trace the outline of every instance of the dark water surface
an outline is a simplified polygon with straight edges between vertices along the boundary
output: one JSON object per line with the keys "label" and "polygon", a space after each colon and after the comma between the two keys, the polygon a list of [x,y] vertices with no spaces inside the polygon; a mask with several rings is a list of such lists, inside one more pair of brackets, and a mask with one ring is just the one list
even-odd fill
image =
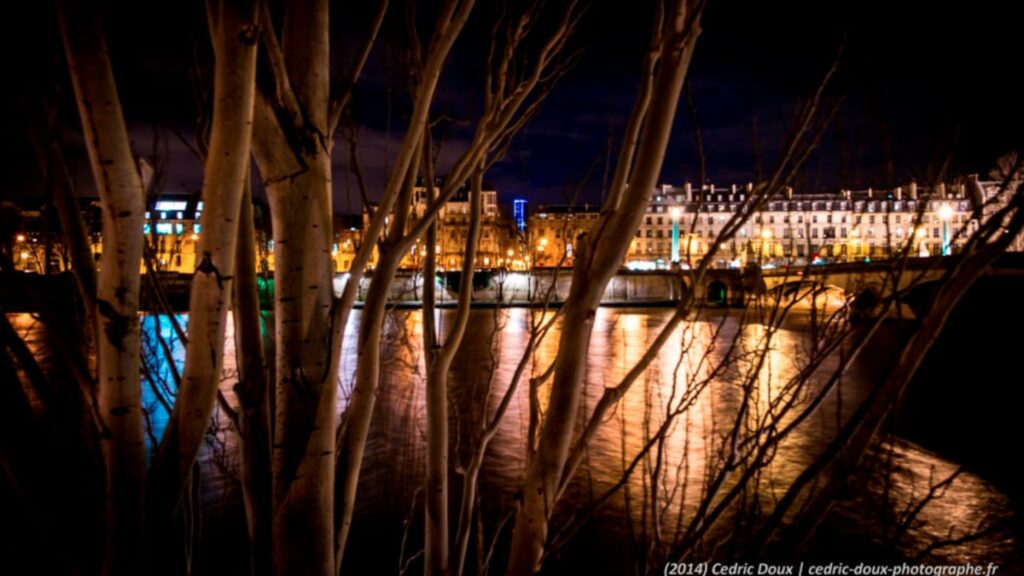
{"label": "dark water surface", "polygon": [[[1004,467],[984,465],[993,457],[972,458],[938,433],[971,427],[976,415],[937,426],[928,419],[945,409],[933,400],[925,409],[909,410],[896,419],[895,434],[873,456],[890,462],[890,480],[870,479],[864,490],[837,504],[808,552],[809,557],[855,562],[885,551],[892,522],[928,493],[929,486],[966,464],[966,469],[928,506],[894,546],[901,556],[910,559],[936,541],[959,538],[983,528],[991,533],[964,543],[935,550],[931,560],[946,563],[998,563],[1009,574],[1022,570],[1022,496],[1017,481]],[[422,498],[416,500],[425,462],[425,418],[421,312],[400,310],[389,315],[383,353],[384,366],[360,484],[355,524],[345,560],[352,573],[395,574],[421,544]],[[691,380],[706,374],[736,336],[741,349],[755,350],[765,329],[732,313],[680,326],[642,378],[638,380],[598,433],[554,523],[556,531],[571,510],[586,506],[613,485],[643,445],[648,432],[663,421],[666,403],[678,402]],[[463,346],[454,361],[450,392],[454,464],[464,457],[483,418],[493,412],[527,344],[531,314],[538,318],[542,312],[518,308],[473,311]],[[669,531],[693,514],[714,455],[741,402],[740,381],[752,365],[741,361],[715,378],[671,428],[664,450],[663,525]],[[632,574],[640,519],[649,488],[647,462],[546,565],[546,573]],[[898,334],[882,340],[851,369],[835,393],[780,446],[757,489],[764,503],[775,501],[832,437],[838,423],[854,409],[900,343]],[[532,357],[509,411],[489,449],[480,481],[481,519],[487,540],[469,546],[484,549],[510,509],[524,472],[529,416],[528,377],[543,372],[556,357],[558,323]],[[587,364],[585,406],[592,407],[605,387],[614,386],[642,355],[672,314],[670,309],[601,308],[598,314]],[[222,417],[221,442],[204,447],[208,531],[203,573],[239,572],[239,539],[244,537],[233,433]],[[753,408],[754,416],[777,397],[782,382],[800,368],[808,337],[798,323],[777,333],[764,366],[757,370]],[[341,376],[341,409],[354,372],[357,311],[347,331]],[[145,337],[153,338],[158,330],[173,343],[178,364],[184,356],[167,319],[144,318]],[[912,398],[951,388],[940,369],[925,367],[925,393],[911,393]],[[979,438],[979,442],[1003,444],[1007,459],[1020,460],[1022,438]],[[167,415],[147,386],[147,404],[158,436]],[[233,403],[233,346],[229,339],[223,389]],[[33,334],[37,329],[28,315],[11,316],[20,330]],[[984,390],[985,383],[956,382],[973,394]],[[449,497],[457,503],[461,482],[453,476]],[[441,311],[438,320],[446,330],[452,311]],[[546,386],[539,391],[541,409],[546,410]],[[404,524],[411,519],[403,553]],[[831,358],[822,369],[834,367],[839,360]]]}

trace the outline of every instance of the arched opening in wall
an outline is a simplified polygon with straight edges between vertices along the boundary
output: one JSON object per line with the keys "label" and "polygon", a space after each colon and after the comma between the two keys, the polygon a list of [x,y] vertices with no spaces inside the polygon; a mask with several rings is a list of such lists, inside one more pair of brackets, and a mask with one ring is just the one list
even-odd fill
{"label": "arched opening in wall", "polygon": [[707,296],[707,302],[714,305],[725,306],[729,302],[727,301],[728,293],[727,285],[723,282],[719,280],[715,280],[708,283]]}

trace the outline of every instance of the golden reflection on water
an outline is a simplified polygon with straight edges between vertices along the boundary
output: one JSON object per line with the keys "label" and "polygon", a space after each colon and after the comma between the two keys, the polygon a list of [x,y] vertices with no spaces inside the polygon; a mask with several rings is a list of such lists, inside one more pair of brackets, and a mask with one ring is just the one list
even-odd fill
{"label": "golden reflection on water", "polygon": [[[588,449],[582,468],[565,498],[573,505],[584,505],[613,486],[671,411],[687,406],[673,417],[663,442],[641,458],[625,489],[618,492],[601,514],[623,521],[627,506],[634,521],[650,522],[649,508],[658,512],[660,526],[669,538],[693,513],[713,474],[728,455],[725,446],[744,395],[744,382],[753,382],[741,425],[750,429],[776,409],[786,382],[806,363],[807,334],[788,328],[771,333],[766,355],[758,357],[770,332],[758,323],[741,323],[735,314],[683,322],[672,332],[660,354],[608,417]],[[407,513],[415,489],[422,480],[425,454],[422,318],[419,311],[394,311],[389,317],[382,349],[382,376],[361,479],[358,515],[362,518],[400,518]],[[481,424],[492,416],[527,346],[531,324],[547,321],[555,312],[517,308],[473,311],[465,339],[453,365],[450,393],[453,466],[465,457]],[[671,315],[671,310],[600,308],[595,321],[583,398],[583,413],[588,415],[606,388],[615,386],[644,354]],[[509,505],[525,471],[530,379],[546,371],[557,354],[560,318],[529,360],[515,399],[489,448],[481,478],[481,495],[490,511]],[[1008,515],[1009,499],[979,476],[965,471],[939,497],[924,507],[902,542],[908,552],[918,551],[935,539],[954,537],[986,521]],[[823,447],[839,425],[866,393],[867,384],[849,376],[841,383],[842,403],[834,393],[781,445],[758,486],[758,497],[770,506]],[[881,498],[889,511],[904,510],[927,493],[929,486],[951,474],[957,466],[906,440],[886,444],[895,469],[889,486],[869,481],[867,493],[840,510],[862,521],[875,535],[885,532],[871,520]],[[993,536],[950,549],[942,557],[951,561],[988,561],[999,550],[1010,555],[1018,543],[1011,538]],[[344,408],[356,365],[358,310],[346,331],[339,385],[339,410]],[[51,356],[38,324],[27,314],[14,314],[11,322],[45,361]],[[229,319],[223,390],[230,403],[235,403],[233,325]],[[175,361],[182,364],[184,351],[166,320],[146,319],[143,327],[148,339],[158,331],[172,342]],[[830,357],[797,400],[805,403],[838,360]],[[167,417],[145,386],[144,395],[158,436]],[[229,467],[236,441],[222,416],[221,438]],[[209,473],[217,492],[231,489],[224,470]],[[436,322],[446,335],[453,315],[448,310],[437,312]],[[550,381],[538,389],[540,411],[546,414]],[[652,487],[652,472],[656,466],[662,472],[657,487]],[[716,365],[726,359],[734,360],[716,374]],[[209,462],[212,454],[207,446],[203,460]],[[658,507],[653,507],[652,490],[656,490]]]}

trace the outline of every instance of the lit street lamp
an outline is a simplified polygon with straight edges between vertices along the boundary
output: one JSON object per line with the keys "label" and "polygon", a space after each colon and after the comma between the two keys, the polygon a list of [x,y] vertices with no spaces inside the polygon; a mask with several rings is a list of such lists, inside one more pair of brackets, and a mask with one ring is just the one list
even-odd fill
{"label": "lit street lamp", "polygon": [[914,232],[914,236],[918,239],[918,257],[926,258],[930,256],[930,254],[927,247],[927,243],[924,241],[926,232],[924,228],[919,228]]}
{"label": "lit street lamp", "polygon": [[946,256],[950,255],[951,251],[950,240],[950,223],[953,213],[951,206],[948,203],[941,206],[938,213],[943,224],[942,233],[943,233],[941,255]]}
{"label": "lit street lamp", "polygon": [[672,226],[671,263],[678,263],[680,259],[679,242],[679,222],[681,214],[681,209],[678,207],[673,207],[670,212]]}
{"label": "lit street lamp", "polygon": [[772,244],[772,239],[773,235],[771,230],[767,228],[763,228],[761,236],[761,245],[759,265],[762,265],[765,256],[772,256],[771,250]]}

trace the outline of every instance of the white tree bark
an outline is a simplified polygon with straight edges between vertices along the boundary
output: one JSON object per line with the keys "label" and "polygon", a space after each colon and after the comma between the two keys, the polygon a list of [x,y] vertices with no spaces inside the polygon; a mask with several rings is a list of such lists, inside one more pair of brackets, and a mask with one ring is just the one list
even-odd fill
{"label": "white tree bark", "polygon": [[191,288],[189,331],[185,366],[180,390],[151,473],[150,513],[156,515],[151,520],[161,523],[172,516],[189,478],[212,414],[221,377],[227,313],[231,301],[238,235],[239,209],[248,172],[252,130],[258,33],[256,26],[256,3],[251,0],[223,0],[214,14],[215,83],[211,138],[204,173],[202,227],[197,246],[198,261]]}
{"label": "white tree bark", "polygon": [[591,234],[578,240],[581,248],[575,264],[571,289],[563,311],[565,315],[547,413],[542,427],[538,449],[528,468],[514,527],[508,575],[524,576],[532,574],[538,569],[547,536],[548,522],[555,505],[578,410],[590,338],[597,306],[608,282],[619,268],[642,217],[660,173],[678,101],[699,30],[700,1],[691,6],[683,0],[674,3],[658,46],[659,59],[650,102],[639,101],[637,106],[644,106],[644,128],[632,165],[618,165],[615,171],[629,170],[629,177],[620,179],[628,183],[621,193],[621,200],[617,206],[605,206],[601,218]]}
{"label": "white tree bark", "polygon": [[141,179],[135,163],[117,92],[109,56],[97,14],[86,3],[70,2],[58,3],[61,32],[93,174],[101,200],[104,246],[96,289],[98,333],[97,356],[99,410],[108,431],[101,439],[106,475],[106,550],[103,572],[110,575],[139,574],[144,571],[143,506],[143,480],[145,460],[139,365],[140,330],[138,316],[140,279],[139,270],[143,248],[144,193]]}
{"label": "white tree bark", "polygon": [[442,347],[432,356],[427,377],[426,392],[427,436],[427,463],[425,493],[425,575],[444,575],[449,573],[448,481],[448,461],[449,429],[447,403],[448,377],[452,361],[463,339],[470,314],[473,289],[473,276],[481,229],[483,171],[479,170],[472,177],[470,195],[470,221],[462,263],[456,315],[447,339]]}

